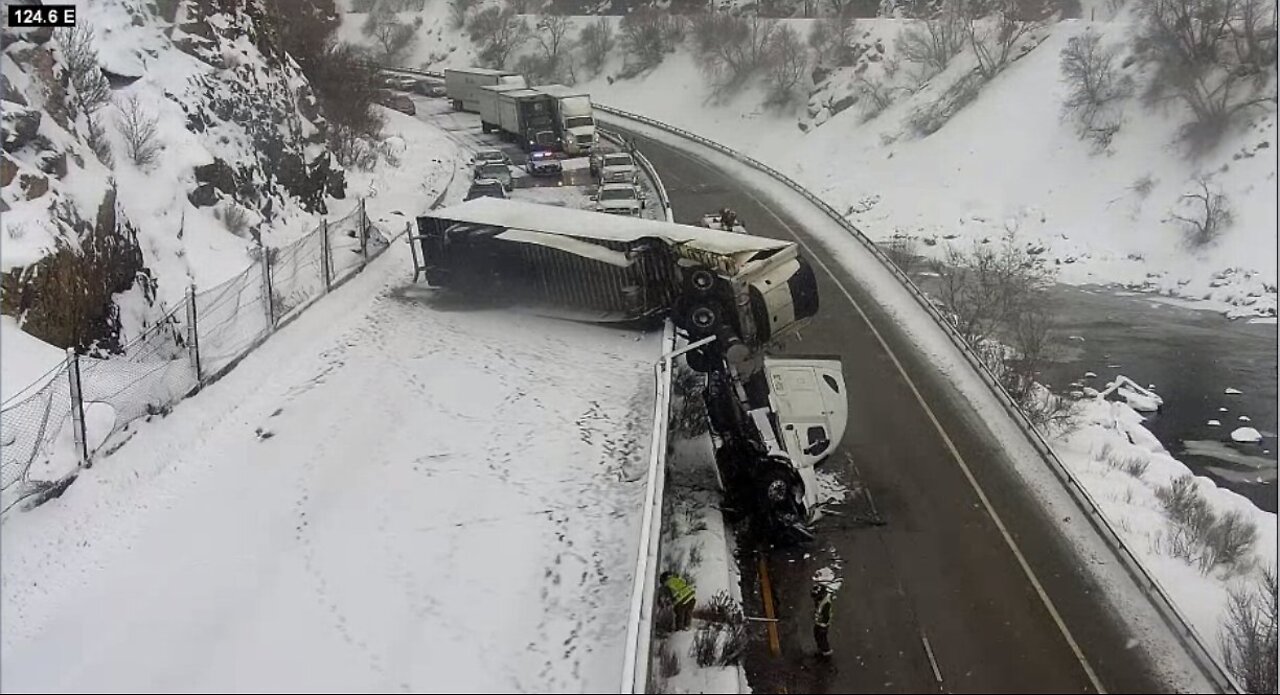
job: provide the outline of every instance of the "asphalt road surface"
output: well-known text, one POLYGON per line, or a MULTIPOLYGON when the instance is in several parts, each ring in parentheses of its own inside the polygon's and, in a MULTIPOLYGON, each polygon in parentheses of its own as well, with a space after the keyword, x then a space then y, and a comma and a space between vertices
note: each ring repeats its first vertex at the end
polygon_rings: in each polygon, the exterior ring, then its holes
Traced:
POLYGON ((755 636, 745 664, 754 692, 1095 692, 1167 692, 1117 620, 1095 597, 1098 592, 1057 529, 1063 523, 1087 523, 1082 519, 1049 519, 1022 487, 977 414, 962 405, 948 383, 919 357, 899 332, 784 211, 767 208, 748 189, 698 159, 655 141, 638 137, 639 149, 651 159, 667 187, 677 222, 694 223, 704 213, 727 205, 736 210, 749 233, 788 240, 799 233, 836 277, 817 266, 821 308, 813 324, 785 352, 841 355, 850 401, 850 424, 841 444, 826 463, 855 494, 816 526, 820 539, 809 548, 763 550, 765 573, 755 571, 758 555, 740 557, 747 615, 764 616, 760 586, 762 577, 771 584, 779 651, 774 655, 763 623, 751 623, 755 636), (824 663, 814 653, 810 591, 815 571, 830 566, 843 582, 836 601, 831 636, 835 657, 824 663), (887 351, 871 329, 873 323, 889 347, 887 351))

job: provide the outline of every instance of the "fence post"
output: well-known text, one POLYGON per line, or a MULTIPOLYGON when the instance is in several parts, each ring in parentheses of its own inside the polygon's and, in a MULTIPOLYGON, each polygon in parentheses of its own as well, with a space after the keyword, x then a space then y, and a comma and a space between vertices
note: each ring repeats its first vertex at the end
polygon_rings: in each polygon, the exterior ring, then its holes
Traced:
POLYGON ((275 324, 274 313, 274 304, 270 270, 269 251, 267 247, 263 246, 261 255, 262 261, 262 269, 263 289, 265 300, 265 304, 269 326, 274 328, 275 324))
POLYGON ((78 355, 73 348, 67 348, 68 381, 70 386, 71 408, 73 423, 74 440, 81 467, 86 468, 90 467, 90 463, 87 448, 87 442, 81 384, 81 376, 79 366, 78 355))
POLYGON ((195 297, 195 287, 193 283, 188 289, 186 299, 187 321, 187 343, 190 359, 195 372, 196 379, 198 384, 202 382, 202 377, 198 341, 197 316, 195 297))
POLYGON ((322 237, 322 253, 321 266, 323 277, 325 292, 329 293, 331 282, 330 253, 328 227, 327 219, 322 221, 321 231, 322 237))
POLYGON ((367 244, 368 236, 368 221, 366 213, 365 198, 360 198, 360 239, 361 251, 365 264, 368 260, 367 244))

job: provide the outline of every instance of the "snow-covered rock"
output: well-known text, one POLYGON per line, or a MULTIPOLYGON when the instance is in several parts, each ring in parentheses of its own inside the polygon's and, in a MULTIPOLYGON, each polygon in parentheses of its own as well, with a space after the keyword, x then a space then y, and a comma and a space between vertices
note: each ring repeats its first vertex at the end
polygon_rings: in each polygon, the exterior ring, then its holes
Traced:
POLYGON ((1248 416, 1242 415, 1238 417, 1238 420, 1244 422, 1249 422, 1250 418, 1248 416))
POLYGON ((1212 426, 1220 426, 1221 422, 1219 420, 1215 419, 1211 419, 1207 421, 1207 425, 1212 426))
POLYGON ((1231 395, 1241 395, 1243 392, 1233 387, 1229 387, 1224 390, 1224 394, 1231 395))
POLYGON ((1258 430, 1252 427, 1241 427, 1231 432, 1231 437, 1233 441, 1245 443, 1255 443, 1262 440, 1262 435, 1258 430))

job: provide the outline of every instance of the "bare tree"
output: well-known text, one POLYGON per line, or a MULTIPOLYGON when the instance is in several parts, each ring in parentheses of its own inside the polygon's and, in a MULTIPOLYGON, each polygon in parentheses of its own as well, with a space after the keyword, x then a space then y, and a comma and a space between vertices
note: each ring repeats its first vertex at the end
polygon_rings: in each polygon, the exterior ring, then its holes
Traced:
POLYGON ((880 79, 870 79, 863 75, 859 75, 856 79, 857 94, 866 100, 863 108, 862 117, 863 122, 869 121, 877 116, 892 104, 895 95, 900 89, 892 86, 880 79))
POLYGON ((713 89, 718 93, 740 86, 765 65, 771 39, 778 26, 777 20, 761 17, 757 14, 744 16, 727 13, 710 13, 699 16, 694 22, 693 29, 696 50, 704 70, 712 81, 713 89))
POLYGON ((309 75, 310 81, 329 124, 328 134, 331 148, 341 164, 349 165, 358 157, 361 140, 375 140, 381 132, 383 120, 375 108, 379 92, 378 71, 372 67, 364 51, 348 44, 331 44, 317 60, 309 75))
POLYGON ((565 40, 570 28, 569 18, 557 12, 540 16, 535 26, 534 37, 542 52, 543 72, 544 76, 549 79, 556 79, 562 72, 562 61, 571 60, 570 56, 564 55, 563 51, 565 40))
POLYGON ((154 162, 162 149, 158 136, 158 117, 146 110, 136 95, 130 95, 119 104, 120 117, 118 121, 119 130, 125 142, 127 153, 134 164, 141 167, 148 166, 154 162))
POLYGON ((682 19, 657 9, 642 7, 624 16, 620 22, 620 28, 623 46, 627 52, 628 57, 634 59, 633 67, 626 72, 633 74, 655 67, 662 61, 667 53, 672 52, 683 39, 684 28, 682 19))
POLYGON ((945 259, 932 265, 939 278, 938 294, 959 334, 977 353, 1007 391, 1037 425, 1062 424, 1069 419, 1073 410, 1068 402, 1049 393, 1036 381, 1048 357, 1051 318, 1053 314, 1048 291, 1056 275, 1042 258, 1017 243, 1016 235, 1010 230, 999 244, 975 242, 971 251, 965 252, 949 246, 945 259))
POLYGON ((1268 0, 1139 0, 1141 23, 1138 33, 1138 47, 1144 58, 1156 66, 1146 94, 1150 102, 1173 98, 1191 109, 1193 120, 1184 128, 1183 135, 1193 149, 1206 148, 1215 144, 1237 116, 1250 109, 1275 100, 1273 75, 1277 46, 1276 7, 1268 0))
POLYGON ((1097 149, 1106 149, 1120 128, 1121 118, 1121 101, 1133 92, 1133 83, 1127 76, 1118 76, 1115 61, 1118 51, 1116 47, 1102 47, 1100 35, 1091 29, 1078 36, 1071 38, 1060 54, 1063 79, 1067 83, 1069 92, 1064 104, 1064 115, 1074 117, 1080 137, 1092 141, 1097 149))
POLYGON ((466 24, 470 11, 478 4, 479 0, 449 0, 449 15, 452 27, 455 29, 462 29, 466 24))
POLYGON ((1216 240, 1220 235, 1233 221, 1234 216, 1228 199, 1221 191, 1210 189, 1208 178, 1200 177, 1196 182, 1198 189, 1180 197, 1185 213, 1175 213, 1170 216, 1183 226, 1186 241, 1190 247, 1202 247, 1216 240))
POLYGON ((921 24, 904 30, 895 38, 895 47, 899 55, 919 66, 914 75, 917 82, 922 83, 943 71, 954 57, 963 49, 966 39, 966 34, 962 18, 951 8, 945 8, 938 17, 926 20, 921 24))
POLYGON ((994 10, 989 17, 983 16, 989 5, 983 0, 970 0, 960 9, 966 18, 963 27, 968 44, 978 62, 978 70, 984 79, 991 80, 1006 66, 1013 56, 1013 51, 1029 33, 1041 26, 1039 20, 1026 18, 1035 14, 1026 12, 1018 0, 996 0, 994 10))
POLYGON ((612 26, 607 18, 601 17, 583 27, 579 34, 578 44, 583 54, 584 63, 592 74, 598 74, 602 69, 615 44, 612 26))
POLYGON ((767 104, 780 107, 793 103, 798 95, 798 89, 808 67, 809 53, 796 30, 789 26, 782 26, 770 36, 766 59, 767 67, 768 89, 767 104))
POLYGON ((109 167, 114 164, 109 142, 105 136, 105 129, 95 113, 110 102, 111 94, 109 85, 101 70, 98 56, 94 43, 94 33, 90 27, 78 26, 68 29, 62 29, 55 33, 54 40, 65 62, 68 76, 74 89, 75 99, 80 111, 85 114, 87 123, 87 141, 98 160, 109 167))
POLYGON ((527 21, 523 17, 519 17, 513 8, 509 6, 504 8, 489 7, 475 14, 472 18, 468 30, 471 41, 480 48, 478 57, 482 63, 497 69, 505 68, 511 53, 529 39, 531 31, 527 21))
POLYGON ((1252 587, 1234 589, 1229 593, 1228 612, 1220 637, 1226 667, 1238 678, 1246 693, 1277 693, 1277 657, 1280 628, 1280 600, 1278 594, 1277 574, 1274 568, 1264 568, 1252 587))
POLYGON ((90 114, 110 102, 110 87, 100 68, 99 59, 94 43, 94 33, 91 27, 81 26, 58 30, 54 35, 54 41, 66 64, 67 71, 71 84, 75 88, 77 101, 84 112, 90 114))
POLYGON ((855 34, 856 24, 851 12, 841 12, 819 18, 813 24, 808 37, 809 46, 815 51, 820 61, 834 62, 841 65, 849 63, 847 59, 850 55, 849 47, 855 34))
POLYGON ((384 4, 368 15, 361 32, 374 38, 382 49, 382 58, 389 63, 406 50, 416 37, 415 30, 423 22, 419 16, 414 26, 402 23, 388 5, 384 4))

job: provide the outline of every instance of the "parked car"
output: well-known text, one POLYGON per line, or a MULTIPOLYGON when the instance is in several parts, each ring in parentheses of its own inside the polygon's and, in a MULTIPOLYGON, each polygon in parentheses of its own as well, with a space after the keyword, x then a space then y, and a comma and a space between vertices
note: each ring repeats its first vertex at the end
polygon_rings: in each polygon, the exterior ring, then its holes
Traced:
POLYGON ((513 164, 510 158, 504 151, 494 148, 479 150, 472 159, 473 163, 477 166, 487 163, 495 162, 507 165, 513 164))
POLYGON ((601 184, 592 199, 595 203, 595 211, 600 212, 638 217, 646 206, 645 196, 633 185, 629 183, 601 184))
POLYGON ((497 162, 486 162, 478 165, 475 172, 475 179, 490 179, 498 181, 508 190, 512 189, 513 183, 513 178, 508 165, 497 162))
POLYGON ((508 198, 507 189, 501 182, 493 179, 477 179, 473 183, 465 197, 467 201, 482 197, 508 198))
POLYGON ((442 97, 446 95, 446 86, 442 83, 430 80, 418 80, 413 87, 413 91, 421 95, 432 97, 442 97))
POLYGON ((540 151, 531 153, 528 157, 526 165, 526 169, 530 175, 546 175, 559 176, 563 169, 562 164, 555 154, 551 152, 540 151))
POLYGON ((411 98, 404 93, 388 90, 379 90, 375 96, 375 101, 385 107, 390 108, 410 116, 416 115, 416 108, 411 98))
POLYGON ((638 183, 638 171, 630 154, 618 152, 593 155, 590 159, 589 167, 592 175, 600 179, 600 183, 638 183))

